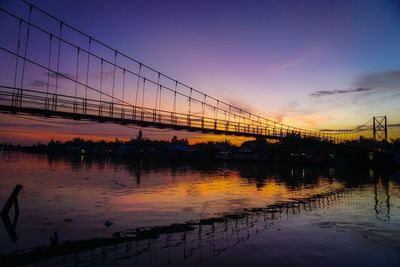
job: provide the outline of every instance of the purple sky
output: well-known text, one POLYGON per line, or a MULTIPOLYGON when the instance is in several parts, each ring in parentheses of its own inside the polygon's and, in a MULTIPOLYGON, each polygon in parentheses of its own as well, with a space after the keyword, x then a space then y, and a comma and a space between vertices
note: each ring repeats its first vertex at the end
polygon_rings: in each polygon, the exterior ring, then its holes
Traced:
MULTIPOLYGON (((350 128, 363 123, 375 115, 387 115, 390 123, 400 123, 400 3, 395 1, 184 1, 65 1, 36 0, 32 3, 96 38, 162 72, 208 94, 274 120, 309 129, 336 128, 350 128)), ((21 136, 11 130, 26 131, 46 131, 46 139, 53 133, 83 133, 82 129, 71 125, 55 124, 29 121, 1 114, 0 128, 10 132, 0 134, 0 141, 36 142, 39 137, 35 134, 21 136)), ((137 130, 115 125, 102 125, 104 136, 122 136, 135 135, 137 130)), ((1 1, 1 6, 26 17, 27 9, 18 1, 1 1)), ((84 133, 97 133, 98 125, 86 125, 84 133)), ((168 132, 158 133, 148 131, 149 135, 170 137, 173 133, 168 132)), ((178 134, 182 137, 191 135, 183 132, 178 134)))

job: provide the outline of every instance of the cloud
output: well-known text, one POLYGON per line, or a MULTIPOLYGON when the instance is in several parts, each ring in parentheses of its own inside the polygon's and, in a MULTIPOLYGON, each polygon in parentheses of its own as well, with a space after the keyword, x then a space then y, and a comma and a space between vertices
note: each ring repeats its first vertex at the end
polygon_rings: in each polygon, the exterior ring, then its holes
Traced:
POLYGON ((274 116, 274 120, 277 122, 281 123, 285 117, 289 114, 298 113, 299 111, 298 109, 299 103, 294 101, 291 101, 277 112, 278 114, 274 116))
POLYGON ((290 70, 299 67, 304 64, 308 61, 312 61, 315 58, 327 52, 327 48, 324 46, 318 46, 305 50, 301 51, 284 59, 283 61, 268 67, 266 70, 267 72, 276 73, 278 72, 290 70))
POLYGON ((300 122, 308 127, 315 128, 319 121, 324 120, 331 120, 334 118, 330 115, 321 115, 319 109, 314 106, 311 107, 300 103, 295 101, 291 101, 278 110, 272 118, 275 121, 279 123, 283 123, 291 125, 292 124, 296 124, 300 122))
POLYGON ((309 94, 310 96, 315 97, 320 97, 332 95, 343 94, 356 93, 372 91, 374 90, 372 88, 362 87, 357 87, 359 88, 351 89, 347 89, 337 90, 339 89, 331 90, 323 90, 314 92, 309 94))
MULTIPOLYGON (((102 75, 101 72, 89 73, 90 78, 95 78, 100 80, 102 78, 103 80, 112 79, 113 75, 114 75, 112 71, 103 71, 102 75)), ((137 79, 136 76, 135 79, 137 79)))
POLYGON ((319 131, 324 132, 348 132, 353 130, 355 129, 319 129, 319 131))
POLYGON ((23 128, 42 129, 46 129, 44 130, 53 129, 60 129, 63 128, 55 125, 44 124, 34 123, 25 123, 21 124, 15 123, 11 123, 5 122, 7 123, 0 123, 0 127, 16 128, 23 128))
POLYGON ((358 87, 366 88, 387 89, 394 90, 392 89, 399 90, 400 90, 400 70, 392 70, 390 71, 371 73, 363 75, 356 80, 355 85, 358 87))
MULTIPOLYGON (((229 98, 225 98, 224 101, 225 102, 229 105, 233 106, 231 107, 237 107, 235 108, 240 109, 243 111, 249 112, 251 113, 255 113, 256 111, 252 105, 246 102, 242 99, 238 100, 236 100, 229 98)), ((238 110, 233 110, 231 111, 235 112, 238 110)))
MULTIPOLYGON (((57 73, 51 72, 42 72, 42 75, 46 77, 45 79, 47 79, 47 77, 49 77, 51 81, 57 78, 57 75, 59 80, 75 80, 75 78, 72 74, 61 72, 60 71, 58 76, 57 73)), ((31 79, 31 82, 30 80, 29 85, 36 87, 47 87, 47 81, 45 81, 41 79, 31 79)), ((50 81, 49 85, 50 87, 54 87, 56 86, 55 83, 51 83, 50 81)), ((63 87, 59 85, 57 85, 60 87, 63 87)))
POLYGON ((37 87, 45 87, 47 86, 47 82, 43 81, 44 80, 32 79, 29 83, 29 85, 37 87))
POLYGON ((58 76, 58 79, 64 79, 68 80, 72 79, 75 80, 75 76, 71 74, 62 72, 59 72, 59 75, 56 74, 58 73, 50 72, 43 72, 44 76, 49 76, 51 78, 56 79, 57 77, 58 76))
POLYGON ((321 102, 322 97, 327 96, 343 94, 352 94, 354 95, 352 103, 360 105, 362 103, 363 105, 370 104, 374 103, 378 101, 386 101, 387 99, 391 99, 399 97, 400 87, 400 70, 396 69, 394 70, 379 72, 369 73, 358 76, 355 80, 353 84, 355 89, 335 90, 326 90, 316 91, 309 94, 309 96, 320 99, 317 101, 321 102))
MULTIPOLYGON (((37 79, 32 79, 31 81, 30 79, 29 85, 35 87, 39 87, 43 88, 47 87, 47 81, 45 81, 37 79)), ((49 83, 49 87, 54 88, 56 87, 56 84, 54 83, 49 83)), ((59 88, 63 88, 64 87, 59 84, 58 85, 59 88)))

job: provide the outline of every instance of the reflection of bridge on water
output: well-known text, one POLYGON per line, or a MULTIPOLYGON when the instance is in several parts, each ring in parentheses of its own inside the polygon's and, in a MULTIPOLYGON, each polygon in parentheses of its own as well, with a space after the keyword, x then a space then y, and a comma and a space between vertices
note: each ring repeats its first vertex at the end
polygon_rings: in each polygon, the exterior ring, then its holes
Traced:
POLYGON ((125 264, 136 266, 195 266, 212 257, 217 256, 231 248, 235 247, 249 239, 253 236, 269 230, 277 220, 288 219, 320 209, 325 209, 343 205, 349 205, 364 209, 374 207, 378 217, 383 219, 390 220, 390 198, 388 186, 382 186, 386 198, 383 202, 378 195, 382 190, 375 185, 373 203, 367 193, 371 193, 370 185, 340 189, 332 192, 317 194, 307 198, 299 198, 286 202, 275 203, 262 208, 248 209, 214 218, 163 227, 146 228, 136 229, 115 233, 113 238, 67 242, 57 247, 45 248, 0 257, 1 262, 17 264, 26 264, 38 262, 45 265, 92 265, 98 263, 116 262, 123 259, 125 264))

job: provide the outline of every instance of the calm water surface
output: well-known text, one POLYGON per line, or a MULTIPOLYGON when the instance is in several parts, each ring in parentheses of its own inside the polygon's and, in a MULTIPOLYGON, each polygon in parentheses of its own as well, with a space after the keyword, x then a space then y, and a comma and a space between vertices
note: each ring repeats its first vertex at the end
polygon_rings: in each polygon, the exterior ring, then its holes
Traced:
MULTIPOLYGON (((111 159, 93 160, 86 158, 58 158, 18 153, 1 153, 0 158, 0 207, 4 204, 16 184, 24 185, 18 197, 19 217, 15 227, 7 228, 3 218, 0 228, 0 253, 7 264, 83 265, 157 266, 291 266, 400 266, 400 200, 399 171, 382 168, 331 166, 308 166, 262 163, 190 163, 119 160, 111 159), (186 223, 189 227, 185 229, 170 227, 160 234, 137 239, 137 229, 153 231, 155 226, 167 226, 186 223), (58 238, 57 245, 50 245, 56 231, 58 238), (89 242, 96 238, 102 242, 89 242), (15 260, 14 254, 18 254, 19 260, 15 260)), ((15 213, 13 208, 9 215, 12 221, 15 213)))

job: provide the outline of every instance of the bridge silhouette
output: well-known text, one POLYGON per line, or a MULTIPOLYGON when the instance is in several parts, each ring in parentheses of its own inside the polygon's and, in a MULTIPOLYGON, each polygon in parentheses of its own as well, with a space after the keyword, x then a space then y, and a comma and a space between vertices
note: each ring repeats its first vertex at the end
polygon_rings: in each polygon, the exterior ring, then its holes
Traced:
POLYGON ((148 66, 143 63, 79 30, 26 1, 22 1, 28 11, 27 19, 1 7, 0 11, 4 27, 0 47, 0 67, 4 70, 0 80, 0 112, 13 114, 18 113, 23 114, 130 125, 197 132, 252 137, 256 138, 279 139, 292 135, 337 143, 347 140, 358 139, 360 135, 371 137, 379 133, 371 120, 361 126, 346 130, 307 130, 277 122, 258 115, 209 95, 148 66))

